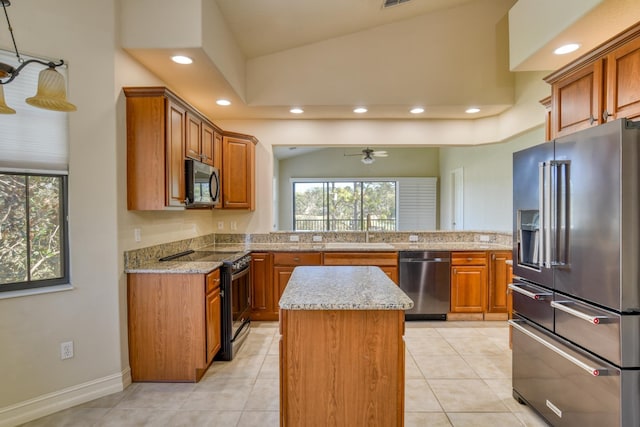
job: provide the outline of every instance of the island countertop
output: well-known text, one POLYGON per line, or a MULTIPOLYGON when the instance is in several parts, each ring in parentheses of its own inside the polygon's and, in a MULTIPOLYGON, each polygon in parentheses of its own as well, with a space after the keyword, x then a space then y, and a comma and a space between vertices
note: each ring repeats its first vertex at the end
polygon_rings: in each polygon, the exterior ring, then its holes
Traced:
POLYGON ((379 267, 363 266, 303 266, 295 268, 291 277, 279 302, 279 308, 286 310, 406 310, 413 307, 413 302, 379 267))

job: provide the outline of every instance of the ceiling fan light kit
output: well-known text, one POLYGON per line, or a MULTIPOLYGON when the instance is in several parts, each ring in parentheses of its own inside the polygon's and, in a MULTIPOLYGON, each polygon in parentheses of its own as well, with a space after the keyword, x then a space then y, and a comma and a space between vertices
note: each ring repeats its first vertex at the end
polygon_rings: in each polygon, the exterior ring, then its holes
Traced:
POLYGON ((354 154, 344 154, 344 156, 362 156, 361 160, 363 164, 369 165, 375 162, 375 157, 387 157, 388 155, 386 151, 382 150, 375 150, 368 147, 360 151, 362 153, 354 154))

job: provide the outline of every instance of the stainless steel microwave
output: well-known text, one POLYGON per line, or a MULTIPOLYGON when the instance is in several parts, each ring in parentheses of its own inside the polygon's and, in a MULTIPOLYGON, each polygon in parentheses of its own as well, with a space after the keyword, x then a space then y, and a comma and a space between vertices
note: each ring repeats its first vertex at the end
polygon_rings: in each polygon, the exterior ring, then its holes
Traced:
POLYGON ((185 164, 186 199, 185 204, 187 208, 210 208, 220 203, 220 183, 219 170, 216 168, 195 160, 187 159, 185 164))

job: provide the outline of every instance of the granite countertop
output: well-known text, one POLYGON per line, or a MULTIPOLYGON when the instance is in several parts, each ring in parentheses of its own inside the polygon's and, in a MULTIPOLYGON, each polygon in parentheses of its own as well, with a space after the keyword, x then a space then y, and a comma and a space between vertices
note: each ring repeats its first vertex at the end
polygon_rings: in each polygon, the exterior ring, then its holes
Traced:
POLYGON ((379 267, 361 266, 309 266, 295 268, 279 303, 280 309, 291 310, 406 310, 413 307, 413 302, 379 267))
MULTIPOLYGON (((202 251, 241 252, 315 252, 385 252, 433 250, 462 251, 512 250, 511 246, 502 245, 493 243, 473 242, 441 242, 393 243, 377 242, 373 243, 355 242, 333 242, 299 243, 291 242, 289 243, 278 243, 218 244, 201 247, 195 250, 202 251)), ((155 259, 125 268, 125 273, 157 273, 180 274, 207 274, 222 266, 221 262, 183 261, 168 261, 160 262, 155 259)))
POLYGON ((279 252, 293 252, 297 251, 304 252, 308 251, 337 252, 351 251, 362 252, 387 252, 420 250, 475 251, 500 250, 511 250, 512 246, 491 243, 473 242, 446 242, 396 243, 379 243, 345 242, 334 243, 330 242, 306 243, 292 243, 250 243, 246 245, 228 244, 219 244, 214 246, 219 250, 224 251, 241 250, 279 252))
POLYGON ((162 262, 156 261, 151 261, 138 267, 125 269, 125 273, 146 273, 181 274, 207 274, 219 268, 223 264, 220 262, 207 261, 203 262, 193 261, 166 261, 162 262))

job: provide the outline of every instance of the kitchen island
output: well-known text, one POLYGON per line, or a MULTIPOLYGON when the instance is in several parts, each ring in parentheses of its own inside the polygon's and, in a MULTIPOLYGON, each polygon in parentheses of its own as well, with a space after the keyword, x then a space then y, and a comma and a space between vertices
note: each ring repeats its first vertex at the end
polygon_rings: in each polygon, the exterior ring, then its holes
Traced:
POLYGON ((404 310, 412 308, 413 302, 378 267, 326 266, 296 267, 280 301, 280 426, 402 426, 404 415, 404 310))

